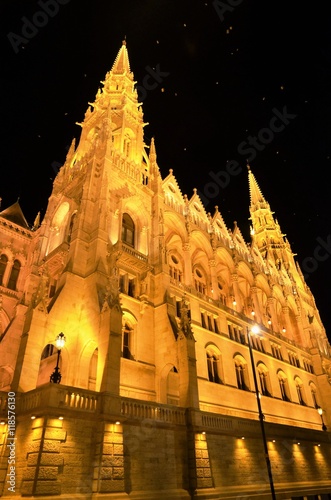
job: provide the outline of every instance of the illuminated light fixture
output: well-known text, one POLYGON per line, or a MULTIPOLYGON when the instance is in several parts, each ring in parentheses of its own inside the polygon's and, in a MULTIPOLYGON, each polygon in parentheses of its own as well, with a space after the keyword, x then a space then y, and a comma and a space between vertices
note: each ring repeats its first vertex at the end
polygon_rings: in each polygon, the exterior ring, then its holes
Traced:
POLYGON ((31 420, 33 420, 37 418, 35 417, 37 416, 33 415, 31 416, 31 420))
POLYGON ((271 441, 274 443, 277 441, 274 439, 271 441))
POLYGON ((302 443, 298 442, 297 441, 297 445, 300 445, 302 443))
POLYGON ((237 304, 235 300, 233 300, 233 306, 236 306, 237 304))
POLYGON ((61 381, 62 376, 59 369, 59 362, 61 350, 64 346, 66 341, 66 339, 65 335, 61 332, 57 337, 55 341, 56 346, 58 349, 56 366, 53 373, 51 374, 50 378, 50 382, 55 383, 60 383, 61 381))
POLYGON ((58 418, 59 420, 63 420, 65 418, 63 416, 59 416, 58 418))
POLYGON ((0 425, 5 425, 6 422, 3 420, 1 420, 0 423, 0 425))
POLYGON ((322 424, 322 429, 323 431, 327 431, 327 428, 324 422, 323 417, 323 410, 322 408, 318 406, 317 409, 318 412, 321 418, 322 424))
POLYGON ((119 421, 117 421, 116 420, 115 425, 119 425, 122 423, 119 421))
POLYGON ((286 333, 286 329, 287 328, 283 327, 282 332, 285 333, 286 333))
POLYGON ((260 333, 260 329, 258 325, 254 325, 251 329, 251 331, 254 335, 258 335, 260 333))
POLYGON ((319 443, 316 445, 319 447, 322 445, 319 443))
POLYGON ((240 438, 243 440, 245 440, 245 437, 243 436, 240 438))
POLYGON ((270 319, 268 321, 268 325, 271 325, 272 323, 270 319))
POLYGON ((202 431, 202 435, 205 435, 206 433, 206 431, 202 431))
POLYGON ((255 312, 253 310, 251 313, 252 316, 255 316, 255 312))

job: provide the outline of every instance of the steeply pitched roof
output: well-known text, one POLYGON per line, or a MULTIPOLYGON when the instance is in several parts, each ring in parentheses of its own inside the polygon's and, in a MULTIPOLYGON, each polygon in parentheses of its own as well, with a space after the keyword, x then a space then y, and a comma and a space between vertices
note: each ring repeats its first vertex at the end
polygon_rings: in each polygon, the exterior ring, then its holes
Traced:
POLYGON ((25 218, 21 208, 18 201, 12 205, 4 210, 0 212, 0 217, 5 219, 18 225, 26 229, 30 229, 28 224, 25 218))

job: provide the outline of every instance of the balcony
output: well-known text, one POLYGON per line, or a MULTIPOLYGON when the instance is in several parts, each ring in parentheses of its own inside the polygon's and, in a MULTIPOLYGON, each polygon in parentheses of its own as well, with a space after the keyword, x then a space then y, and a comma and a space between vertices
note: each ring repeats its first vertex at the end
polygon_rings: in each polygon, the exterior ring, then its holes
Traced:
POLYGON ((120 268, 126 268, 132 271, 137 273, 141 273, 146 272, 153 268, 148 264, 148 257, 138 251, 132 247, 123 243, 124 242, 118 241, 113 247, 113 252, 119 252, 119 258, 117 262, 120 268))

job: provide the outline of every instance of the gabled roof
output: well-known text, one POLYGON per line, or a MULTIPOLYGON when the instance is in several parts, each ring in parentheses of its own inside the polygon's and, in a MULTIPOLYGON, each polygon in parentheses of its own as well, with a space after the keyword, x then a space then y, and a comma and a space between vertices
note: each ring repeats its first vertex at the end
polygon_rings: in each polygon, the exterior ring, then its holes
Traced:
POLYGON ((18 201, 6 209, 0 212, 0 217, 5 219, 18 225, 24 228, 25 229, 30 229, 30 228, 27 221, 26 220, 18 201))

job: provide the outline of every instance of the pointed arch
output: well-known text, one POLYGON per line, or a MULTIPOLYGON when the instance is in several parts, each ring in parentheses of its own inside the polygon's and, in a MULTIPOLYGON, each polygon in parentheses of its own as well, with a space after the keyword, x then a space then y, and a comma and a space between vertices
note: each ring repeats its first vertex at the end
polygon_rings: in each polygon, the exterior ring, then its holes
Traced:
POLYGON ((250 391, 249 382, 248 371, 248 367, 247 363, 245 359, 240 353, 236 353, 233 358, 234 362, 236 377, 237 383, 237 387, 242 390, 249 391, 250 391))
POLYGON ((21 268, 21 262, 17 259, 15 259, 12 266, 9 277, 7 285, 7 289, 8 288, 12 290, 16 290, 17 288, 17 284, 21 268))
POLYGON ((208 343, 205 347, 207 368, 207 372, 208 380, 213 383, 222 384, 224 383, 224 373, 221 352, 217 346, 213 343, 208 343))
POLYGON ((59 206, 56 211, 51 222, 49 238, 48 247, 46 254, 48 255, 50 253, 61 244, 64 240, 65 235, 67 228, 67 221, 68 223, 70 205, 67 201, 63 201, 59 206))
POLYGON ((160 375, 160 399, 161 403, 168 404, 179 405, 179 374, 176 366, 168 362, 162 369, 160 375))
POLYGON ((0 286, 4 286, 4 279, 8 263, 8 258, 6 254, 2 253, 0 257, 0 286))

